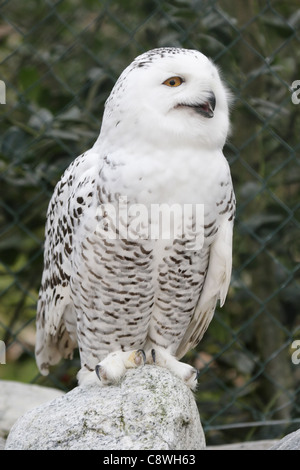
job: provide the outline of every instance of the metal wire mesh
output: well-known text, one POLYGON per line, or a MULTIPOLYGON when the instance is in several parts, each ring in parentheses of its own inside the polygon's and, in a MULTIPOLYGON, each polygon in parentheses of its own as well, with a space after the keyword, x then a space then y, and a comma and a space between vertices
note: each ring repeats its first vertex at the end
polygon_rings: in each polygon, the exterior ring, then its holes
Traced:
POLYGON ((5 85, 5 104, 0 104, 1 133, 0 138, 1 223, 0 240, 0 337, 6 347, 6 364, 0 365, 1 378, 52 385, 67 389, 73 386, 79 358, 60 364, 47 379, 39 376, 34 360, 35 312, 42 267, 45 214, 54 186, 68 163, 92 144, 99 133, 104 102, 118 75, 136 55, 148 49, 161 46, 178 46, 201 50, 218 64, 233 95, 232 133, 224 150, 231 166, 237 201, 237 213, 234 242, 234 267, 230 291, 225 307, 217 311, 205 337, 196 350, 189 353, 185 358, 201 370, 197 399, 208 443, 221 443, 240 440, 277 437, 296 428, 299 421, 299 366, 292 361, 292 342, 299 337, 300 311, 299 268, 300 264, 299 227, 300 223, 299 200, 300 175, 299 142, 300 118, 296 98, 292 101, 292 83, 300 77, 299 63, 300 54, 299 39, 300 11, 296 2, 249 0, 238 2, 207 0, 145 1, 138 4, 132 1, 29 0, 25 3, 8 0, 0 2, 0 78, 5 85))

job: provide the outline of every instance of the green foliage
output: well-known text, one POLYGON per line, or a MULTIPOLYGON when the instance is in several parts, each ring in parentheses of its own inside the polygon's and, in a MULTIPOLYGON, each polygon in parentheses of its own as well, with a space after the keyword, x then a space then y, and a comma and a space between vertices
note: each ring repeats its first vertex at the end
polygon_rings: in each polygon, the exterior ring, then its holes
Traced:
POLYGON ((277 419, 290 421, 299 412, 299 403, 295 396, 299 379, 297 368, 290 361, 290 345, 299 328, 299 264, 300 260, 299 229, 300 220, 299 199, 300 174, 299 143, 300 117, 299 108, 291 102, 290 84, 298 78, 300 54, 299 41, 300 12, 298 2, 247 0, 242 2, 187 0, 147 0, 143 2, 98 0, 65 0, 61 2, 29 0, 25 2, 6 1, 1 7, 0 42, 0 79, 5 81, 7 90, 6 105, 1 105, 0 166, 1 196, 0 227, 0 337, 7 344, 7 366, 0 366, 1 377, 69 388, 73 386, 78 357, 73 362, 60 364, 48 379, 39 377, 33 356, 35 309, 42 269, 42 249, 46 208, 55 185, 63 171, 74 158, 92 145, 99 132, 104 103, 118 75, 136 55, 150 48, 168 45, 200 49, 220 66, 233 96, 232 117, 232 132, 225 149, 231 167, 238 205, 234 242, 234 267, 230 291, 225 305, 216 315, 197 351, 190 352, 186 359, 202 369, 197 399, 209 443, 277 436, 285 427, 228 429, 235 423, 277 419), (218 426, 229 426, 225 431, 218 430, 218 426))

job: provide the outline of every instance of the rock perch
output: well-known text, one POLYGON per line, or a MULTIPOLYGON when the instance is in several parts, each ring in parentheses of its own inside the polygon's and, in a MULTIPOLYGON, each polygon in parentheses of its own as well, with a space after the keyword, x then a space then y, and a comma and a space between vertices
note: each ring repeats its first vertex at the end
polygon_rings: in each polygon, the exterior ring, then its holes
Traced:
POLYGON ((10 450, 86 450, 90 449, 101 450, 197 450, 205 448, 205 439, 193 393, 182 381, 171 374, 167 369, 148 365, 134 370, 129 370, 121 383, 116 386, 100 387, 96 384, 84 387, 77 387, 66 394, 27 412, 15 423, 8 437, 5 449, 10 450))

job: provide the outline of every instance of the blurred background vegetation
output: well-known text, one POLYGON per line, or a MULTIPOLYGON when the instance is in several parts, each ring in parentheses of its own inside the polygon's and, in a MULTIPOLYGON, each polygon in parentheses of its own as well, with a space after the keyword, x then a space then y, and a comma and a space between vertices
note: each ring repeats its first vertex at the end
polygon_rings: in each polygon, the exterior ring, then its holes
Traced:
POLYGON ((42 255, 46 209, 55 185, 64 170, 74 158, 92 145, 99 132, 104 103, 121 71, 140 53, 159 46, 174 46, 198 49, 213 59, 222 71, 224 80, 233 93, 232 132, 225 149, 231 168, 237 199, 237 214, 234 239, 234 266, 230 290, 225 306, 217 312, 202 342, 185 359, 202 371, 196 396, 208 444, 213 444, 278 437, 299 427, 300 395, 300 367, 291 363, 292 341, 300 338, 299 239, 300 211, 300 161, 299 157, 300 107, 291 102, 291 84, 300 77, 300 46, 299 41, 300 9, 298 0, 283 1, 247 0, 239 1, 219 0, 134 1, 68 0, 0 1, 0 79, 6 83, 6 105, 0 105, 0 184, 1 190, 0 237, 0 338, 6 345, 6 365, 0 365, 0 378, 48 385, 68 390, 76 385, 75 376, 78 366, 78 356, 55 367, 48 378, 39 376, 34 357, 36 305, 43 264, 42 255))

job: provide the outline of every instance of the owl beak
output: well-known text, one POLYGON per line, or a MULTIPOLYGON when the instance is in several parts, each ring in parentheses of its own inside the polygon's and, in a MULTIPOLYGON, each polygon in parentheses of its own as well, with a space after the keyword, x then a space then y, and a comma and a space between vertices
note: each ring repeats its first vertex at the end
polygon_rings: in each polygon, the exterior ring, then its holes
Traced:
POLYGON ((207 101, 203 102, 204 103, 190 104, 181 104, 176 106, 179 107, 186 107, 191 108, 197 112, 199 114, 206 118, 213 118, 214 116, 214 111, 216 104, 216 98, 214 93, 210 91, 207 101))
POLYGON ((216 104, 216 98, 214 93, 210 91, 210 94, 208 98, 208 100, 203 103, 192 106, 198 114, 199 114, 207 118, 211 118, 214 117, 214 111, 216 104))

